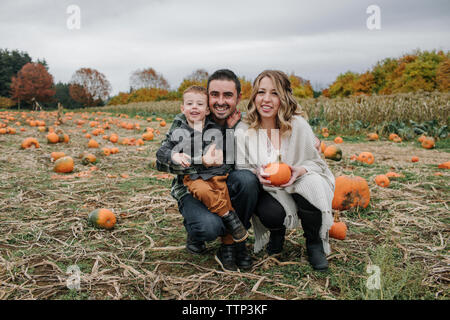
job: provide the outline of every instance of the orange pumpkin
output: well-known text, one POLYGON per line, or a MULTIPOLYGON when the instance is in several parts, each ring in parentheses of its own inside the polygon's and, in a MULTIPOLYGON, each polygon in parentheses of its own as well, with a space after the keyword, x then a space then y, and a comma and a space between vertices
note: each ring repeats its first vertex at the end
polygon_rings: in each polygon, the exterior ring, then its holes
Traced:
POLYGON ((105 156, 109 156, 111 154, 111 150, 108 148, 103 148, 102 151, 105 156))
POLYGON ((372 153, 370 152, 363 152, 361 153, 360 153, 357 159, 358 161, 363 162, 369 164, 373 164, 374 162, 374 157, 372 153))
POLYGON ((321 140, 320 149, 321 147, 321 152, 324 153, 324 152, 327 147, 327 145, 322 141, 321 140))
POLYGON ((96 140, 92 139, 88 142, 88 147, 91 148, 99 148, 99 144, 96 140))
POLYGON ((415 156, 414 155, 411 159, 412 162, 418 162, 419 161, 419 157, 415 156))
POLYGON ((166 125, 166 123, 164 120, 160 122, 160 126, 163 127, 167 126, 166 125))
POLYGON ((97 209, 93 211, 89 214, 88 219, 89 223, 95 226, 95 227, 107 229, 111 229, 115 226, 116 222, 116 217, 112 211, 108 209, 102 208, 101 209, 97 209))
POLYGON ((400 136, 396 135, 398 134, 392 133, 389 135, 389 140, 392 141, 394 141, 395 138, 400 136))
POLYGON ((287 183, 290 179, 292 173, 290 168, 287 164, 280 162, 275 162, 267 165, 264 171, 264 172, 270 176, 266 179, 272 182, 271 183, 271 184, 277 186, 287 183))
POLYGON ((74 167, 74 163, 73 159, 69 156, 64 156, 66 157, 59 158, 59 159, 55 161, 54 170, 55 172, 62 173, 68 173, 73 171, 74 167))
POLYGON ((324 151, 324 155, 326 159, 330 159, 336 161, 340 161, 342 158, 342 151, 338 146, 332 145, 327 147, 326 148, 324 151))
POLYGON ((154 134, 152 132, 149 131, 145 132, 142 136, 143 140, 148 141, 150 141, 154 139, 154 134))
POLYGON ((114 147, 110 149, 111 153, 111 154, 115 154, 119 152, 119 149, 116 147, 114 147))
POLYGON ((390 183, 390 182, 389 178, 385 175, 377 175, 375 178, 375 183, 379 186, 384 187, 388 187, 390 183))
POLYGON ((392 171, 391 171, 389 172, 388 172, 385 174, 388 178, 392 180, 393 179, 404 177, 403 175, 392 171))
POLYGON ((426 136, 425 135, 421 135, 418 139, 418 142, 420 143, 424 142, 422 141, 426 139, 426 136))
POLYGON ((36 138, 31 137, 27 137, 29 138, 24 139, 21 145, 22 150, 23 149, 27 149, 31 147, 32 145, 36 148, 40 148, 39 142, 38 142, 36 138))
POLYGON ((438 168, 443 169, 450 169, 450 161, 446 162, 445 162, 438 165, 438 168))
POLYGON ((422 142, 422 147, 426 149, 430 149, 434 148, 435 144, 435 141, 433 137, 426 137, 422 142))
POLYGON ((339 214, 337 211, 335 214, 334 222, 329 231, 329 237, 341 240, 343 240, 346 238, 347 228, 346 224, 343 222, 339 220, 339 214))
POLYGON ((375 141, 379 139, 379 137, 377 133, 369 133, 368 136, 368 140, 371 141, 375 141))
POLYGON ((52 152, 50 156, 51 156, 51 160, 54 161, 55 161, 65 156, 66 156, 64 152, 52 152))
POLYGON ((353 207, 359 206, 365 208, 367 207, 370 201, 370 190, 367 182, 364 178, 357 176, 349 176, 343 175, 336 178, 335 183, 335 188, 334 197, 332 203, 332 208, 336 210, 347 210, 353 207))
POLYGON ((95 155, 91 154, 84 154, 82 159, 82 163, 85 165, 89 164, 90 163, 95 163, 97 160, 95 155))
POLYGON ((334 140, 335 143, 338 144, 343 143, 343 138, 341 137, 336 137, 334 140))
POLYGON ((59 141, 59 137, 56 133, 52 132, 51 132, 47 135, 47 139, 48 143, 55 144, 53 143, 58 143, 59 141))
POLYGON ((113 143, 117 143, 117 142, 119 138, 117 134, 114 133, 110 135, 109 141, 111 141, 113 143))

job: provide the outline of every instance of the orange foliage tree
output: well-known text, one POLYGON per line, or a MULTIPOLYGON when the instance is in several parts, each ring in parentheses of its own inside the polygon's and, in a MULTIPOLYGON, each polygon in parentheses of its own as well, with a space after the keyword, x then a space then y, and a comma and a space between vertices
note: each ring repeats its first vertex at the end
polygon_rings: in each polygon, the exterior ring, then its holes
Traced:
POLYGON ((183 80, 177 90, 179 94, 181 94, 189 87, 193 85, 197 85, 202 86, 206 88, 209 75, 207 71, 203 69, 197 69, 185 78, 183 80))
POLYGON ((14 75, 12 78, 11 87, 12 99, 18 102, 23 101, 31 103, 34 99, 39 102, 48 102, 55 94, 53 79, 53 77, 41 63, 26 63, 14 78, 14 75))
POLYGON ((239 79, 241 86, 241 92, 242 96, 241 99, 249 99, 251 95, 252 89, 252 83, 244 77, 239 77, 239 79))
POLYGON ((144 88, 155 88, 159 89, 168 90, 170 87, 166 79, 162 75, 158 73, 152 68, 145 68, 147 69, 137 70, 132 73, 130 77, 130 85, 133 90, 144 88))
POLYGON ((107 99, 111 90, 111 86, 105 75, 101 73, 94 69, 88 68, 81 68, 75 72, 71 79, 69 89, 70 96, 76 101, 81 103, 84 105, 89 107, 98 105, 107 99))
POLYGON ((313 89, 311 85, 309 80, 306 80, 298 76, 293 73, 289 76, 289 79, 291 83, 291 87, 293 91, 293 95, 296 97, 301 98, 312 98, 314 95, 313 89))

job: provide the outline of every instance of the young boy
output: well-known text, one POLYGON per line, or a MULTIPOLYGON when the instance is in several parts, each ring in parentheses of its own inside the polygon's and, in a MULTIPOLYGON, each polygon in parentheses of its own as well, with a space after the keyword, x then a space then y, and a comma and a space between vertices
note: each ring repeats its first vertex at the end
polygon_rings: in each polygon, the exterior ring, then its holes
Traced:
POLYGON ((207 117, 210 112, 207 103, 207 92, 205 88, 200 86, 191 86, 184 91, 181 111, 186 120, 175 130, 168 134, 169 139, 166 140, 157 152, 157 157, 161 162, 177 164, 183 172, 183 182, 189 190, 192 195, 206 205, 211 213, 215 213, 220 216, 229 233, 221 238, 224 243, 244 241, 248 236, 247 231, 232 207, 226 182, 231 167, 223 164, 223 129, 207 117), (212 167, 203 165, 202 159, 206 159, 208 163, 213 163, 212 167), (189 174, 189 167, 195 167, 197 173, 189 174), (211 142, 206 138, 211 137, 211 142))

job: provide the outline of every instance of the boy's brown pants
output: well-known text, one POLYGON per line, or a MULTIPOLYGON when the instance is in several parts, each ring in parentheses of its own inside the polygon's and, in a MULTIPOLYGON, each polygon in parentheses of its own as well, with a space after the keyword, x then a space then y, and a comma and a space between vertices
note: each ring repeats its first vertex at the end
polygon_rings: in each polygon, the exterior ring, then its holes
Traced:
MULTIPOLYGON (((223 176, 214 176, 207 180, 200 179, 192 180, 187 174, 184 178, 184 183, 187 187, 192 195, 206 205, 210 212, 215 213, 221 217, 229 211, 234 211, 229 194, 226 182, 228 174, 223 176)), ((226 244, 230 244, 234 242, 230 234, 228 234, 222 237, 222 242, 226 244)))

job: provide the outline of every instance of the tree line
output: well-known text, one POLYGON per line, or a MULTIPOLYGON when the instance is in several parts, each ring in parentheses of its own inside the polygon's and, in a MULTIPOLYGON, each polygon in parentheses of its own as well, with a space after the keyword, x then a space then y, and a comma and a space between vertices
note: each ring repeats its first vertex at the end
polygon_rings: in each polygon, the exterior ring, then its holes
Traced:
MULTIPOLYGON (((192 85, 201 85, 205 86, 209 75, 205 69, 198 69, 185 77, 177 89, 171 90, 168 82, 164 76, 151 67, 132 71, 129 81, 130 87, 129 92, 120 92, 111 98, 111 85, 106 76, 97 70, 90 68, 80 68, 73 74, 69 83, 59 82, 55 84, 53 77, 48 71, 48 66, 45 60, 32 60, 28 53, 16 50, 0 49, 0 107, 29 108, 41 104, 54 110, 60 102, 65 108, 71 109, 96 106, 126 104, 136 102, 171 100, 180 100, 183 90, 192 85)), ((372 69, 360 74, 350 71, 339 75, 329 87, 321 91, 314 91, 309 81, 293 73, 289 75, 294 96, 298 98, 312 98, 322 95, 329 98, 344 97, 359 95, 388 94, 421 90, 428 91, 448 91, 450 86, 450 54, 442 51, 423 51, 417 50, 410 54, 406 54, 399 58, 387 58, 378 62, 372 69)), ((244 77, 239 77, 241 84, 243 100, 249 98, 252 90, 252 82, 244 77)))

